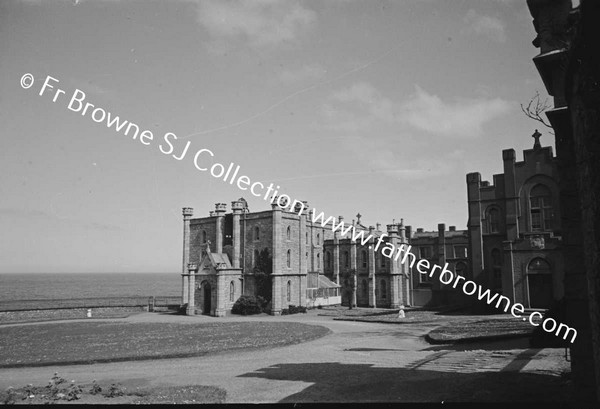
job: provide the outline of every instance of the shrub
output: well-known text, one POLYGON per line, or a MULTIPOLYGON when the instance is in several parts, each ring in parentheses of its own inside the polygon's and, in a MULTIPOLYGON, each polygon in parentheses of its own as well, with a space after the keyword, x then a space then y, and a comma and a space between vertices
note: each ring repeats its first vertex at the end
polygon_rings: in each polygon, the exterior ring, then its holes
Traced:
POLYGON ((110 398, 117 397, 125 395, 125 388, 121 386, 123 385, 112 383, 114 384, 111 384, 108 390, 104 395, 105 397, 110 398))
POLYGON ((302 306, 289 305, 287 309, 283 309, 282 311, 282 315, 287 315, 301 313, 306 313, 307 310, 306 307, 302 306))
POLYGON ((258 314, 262 312, 261 306, 259 302, 256 297, 252 296, 242 295, 235 303, 232 308, 232 314, 247 315, 258 314))
POLYGON ((177 314, 182 315, 186 315, 187 313, 187 311, 188 303, 185 303, 178 308, 177 313, 177 314))

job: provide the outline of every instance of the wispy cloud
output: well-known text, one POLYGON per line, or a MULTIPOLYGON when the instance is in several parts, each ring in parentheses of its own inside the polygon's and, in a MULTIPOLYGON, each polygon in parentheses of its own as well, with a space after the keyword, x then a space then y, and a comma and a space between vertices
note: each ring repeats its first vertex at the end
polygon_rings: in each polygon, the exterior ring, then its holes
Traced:
POLYGON ((457 99, 453 102, 445 102, 440 97, 430 94, 416 85, 416 92, 409 100, 401 105, 401 120, 420 130, 439 135, 466 138, 476 137, 482 134, 484 124, 491 120, 507 113, 510 109, 509 102, 498 98, 490 99, 457 99))
POLYGON ((256 47, 271 46, 295 40, 297 36, 306 30, 316 19, 316 13, 312 10, 305 7, 297 1, 289 0, 232 0, 228 1, 216 0, 206 0, 198 3, 198 19, 200 23, 208 32, 211 37, 216 40, 241 40, 250 45, 256 47))
POLYGON ((504 43, 506 40, 505 25, 503 21, 498 18, 477 13, 474 9, 470 9, 465 16, 464 20, 466 25, 466 30, 480 35, 484 35, 493 40, 499 42, 504 43))
POLYGON ((410 132, 419 131, 432 135, 457 138, 472 138, 482 135, 484 125, 488 122, 507 113, 510 109, 510 102, 497 98, 487 98, 473 99, 457 98, 453 101, 444 101, 439 96, 428 93, 419 86, 415 86, 415 93, 403 101, 395 101, 385 96, 370 84, 362 82, 336 92, 332 94, 328 102, 323 105, 322 113, 326 119, 328 129, 347 132, 364 133, 381 124, 390 124, 396 127, 401 127, 410 132))

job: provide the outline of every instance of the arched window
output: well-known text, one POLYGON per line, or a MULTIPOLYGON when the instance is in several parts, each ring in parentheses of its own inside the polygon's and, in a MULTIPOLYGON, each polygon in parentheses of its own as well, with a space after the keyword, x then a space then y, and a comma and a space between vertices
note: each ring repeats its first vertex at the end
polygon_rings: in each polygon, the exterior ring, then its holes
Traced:
POLYGON ((331 254, 328 250, 325 254, 325 258, 326 268, 329 269, 331 268, 331 254))
POLYGON ((380 282, 380 292, 382 300, 387 298, 387 290, 386 286, 387 284, 385 280, 383 278, 380 282))
POLYGON ((258 250, 256 249, 255 248, 254 253, 253 266, 256 267, 258 266, 258 263, 260 254, 258 250))
POLYGON ((345 267, 349 267, 349 255, 348 251, 345 251, 344 254, 344 263, 345 267))
POLYGON ((291 300, 291 281, 288 281, 287 284, 287 301, 290 302, 291 300))
POLYGON ((291 238, 291 228, 289 225, 287 228, 287 240, 290 240, 291 238))
POLYGON ((367 253, 364 249, 361 253, 362 265, 363 268, 366 268, 367 266, 368 261, 367 260, 367 253))
POLYGON ((288 249, 287 252, 287 266, 288 268, 291 267, 291 250, 288 249))
POLYGON ((308 236, 309 237, 308 233, 307 231, 305 235, 306 239, 306 244, 310 243, 309 242, 308 236))
POLYGON ((234 302, 235 292, 235 285, 234 281, 231 281, 230 284, 230 302, 234 302))
POLYGON ((497 208, 493 208, 489 210, 488 215, 488 233, 496 233, 500 232, 500 213, 498 209, 497 208))
POLYGON ((317 270, 320 270, 321 264, 320 257, 320 253, 317 253, 317 270))
POLYGON ((366 280, 364 278, 361 283, 362 289, 362 295, 365 296, 367 295, 368 289, 368 285, 366 280))
POLYGON ((537 185, 530 191, 530 204, 531 226, 532 231, 542 231, 551 230, 553 226, 552 220, 553 216, 552 207, 552 196, 550 190, 545 185, 537 185))
POLYGON ((202 243, 206 243, 207 241, 207 234, 205 230, 202 230, 202 243))
POLYGON ((254 240, 259 240, 260 238, 260 231, 258 226, 254 228, 254 240))
POLYGON ((317 233, 316 238, 316 244, 319 245, 320 245, 320 235, 321 234, 317 233))

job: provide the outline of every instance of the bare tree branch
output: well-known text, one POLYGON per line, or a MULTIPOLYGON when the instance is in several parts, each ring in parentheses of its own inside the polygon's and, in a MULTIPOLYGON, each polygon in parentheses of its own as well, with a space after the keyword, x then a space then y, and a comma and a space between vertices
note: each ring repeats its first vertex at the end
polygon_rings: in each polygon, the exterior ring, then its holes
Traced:
MULTIPOLYGON (((552 108, 552 105, 548 102, 548 98, 542 101, 537 90, 535 94, 529 102, 526 107, 520 103, 521 109, 526 116, 532 119, 541 123, 549 129, 553 129, 551 125, 543 115, 547 109, 552 108)), ((553 130, 548 132, 554 135, 553 130)))

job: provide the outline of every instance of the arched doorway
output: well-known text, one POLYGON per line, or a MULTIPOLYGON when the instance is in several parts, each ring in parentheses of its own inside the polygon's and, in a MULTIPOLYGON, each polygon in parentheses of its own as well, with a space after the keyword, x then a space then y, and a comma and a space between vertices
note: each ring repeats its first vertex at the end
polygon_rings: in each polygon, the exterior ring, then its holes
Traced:
POLYGON ((527 274, 529 293, 529 308, 550 308, 552 304, 553 299, 552 270, 548 262, 540 258, 535 258, 527 265, 527 274))
POLYGON ((210 315, 211 311, 211 288, 210 283, 206 282, 203 285, 203 314, 207 314, 210 315))

